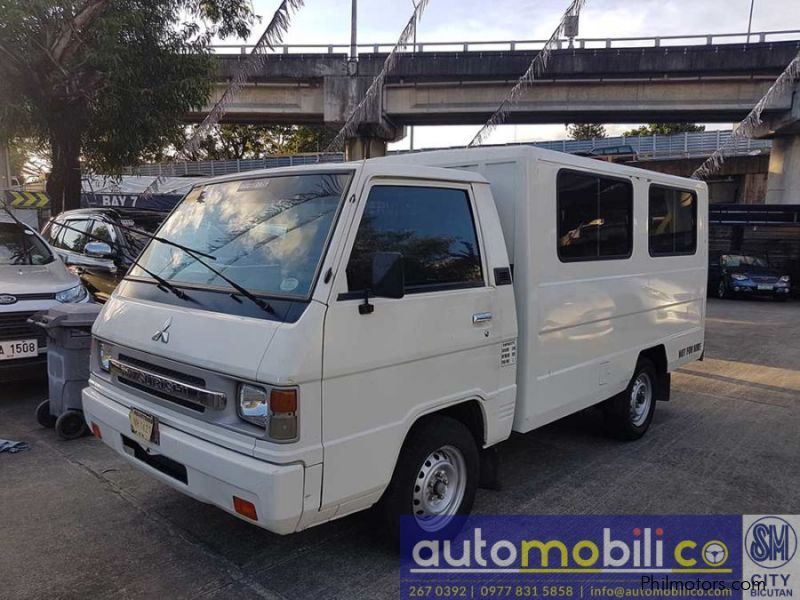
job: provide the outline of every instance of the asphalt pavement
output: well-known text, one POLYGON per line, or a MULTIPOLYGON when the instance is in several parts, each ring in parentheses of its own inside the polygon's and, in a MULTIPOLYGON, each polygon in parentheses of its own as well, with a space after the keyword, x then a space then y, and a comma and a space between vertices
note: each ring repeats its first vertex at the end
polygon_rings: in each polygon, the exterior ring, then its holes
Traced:
MULTIPOLYGON (((0 598, 315 598, 395 598, 399 588, 398 559, 367 512, 290 536, 280 537, 247 524, 215 508, 190 499, 143 474, 91 436, 70 442, 58 441, 53 431, 40 428, 33 417, 36 404, 47 396, 42 382, 0 387, 0 438, 27 441, 32 449, 13 455, 0 453, 0 598)), ((605 436, 597 410, 589 410, 525 435, 516 435, 500 447, 504 490, 479 492, 474 511, 489 514, 597 514, 658 513, 691 514, 800 513, 800 302, 709 301, 705 362, 692 364, 673 375, 673 400, 658 405, 653 425, 645 438, 635 443, 620 443, 605 436)))

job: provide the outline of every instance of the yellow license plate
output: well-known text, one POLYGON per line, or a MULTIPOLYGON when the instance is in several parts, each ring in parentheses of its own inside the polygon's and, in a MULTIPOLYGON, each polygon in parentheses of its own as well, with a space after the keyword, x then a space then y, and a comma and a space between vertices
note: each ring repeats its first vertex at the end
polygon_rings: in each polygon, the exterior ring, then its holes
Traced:
POLYGON ((129 416, 131 431, 137 437, 147 442, 158 444, 159 440, 158 419, 154 416, 135 409, 131 409, 129 416))

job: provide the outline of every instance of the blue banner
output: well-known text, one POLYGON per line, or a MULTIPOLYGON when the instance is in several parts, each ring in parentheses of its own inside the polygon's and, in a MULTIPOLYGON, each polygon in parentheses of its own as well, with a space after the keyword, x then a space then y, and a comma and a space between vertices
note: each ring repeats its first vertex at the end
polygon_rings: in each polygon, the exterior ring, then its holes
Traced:
POLYGON ((735 598, 791 597, 800 593, 800 557, 796 557, 798 518, 765 516, 674 515, 592 516, 474 516, 461 520, 461 532, 450 541, 424 532, 412 516, 404 519, 401 525, 401 594, 403 598, 735 598))

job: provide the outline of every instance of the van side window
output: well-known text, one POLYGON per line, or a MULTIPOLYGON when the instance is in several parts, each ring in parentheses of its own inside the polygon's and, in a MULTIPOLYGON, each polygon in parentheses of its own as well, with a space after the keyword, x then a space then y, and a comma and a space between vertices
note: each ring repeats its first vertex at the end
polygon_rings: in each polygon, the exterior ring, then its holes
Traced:
POLYGON ((697 197, 693 192, 652 185, 649 191, 649 221, 648 234, 650 255, 654 257, 665 256, 695 254, 697 246, 697 197))
POLYGON ((479 247, 468 194, 464 190, 427 187, 385 185, 372 187, 368 197, 346 272, 349 292, 362 291, 370 286, 373 255, 377 252, 401 252, 404 258, 405 280, 407 293, 466 287, 478 287, 484 284, 479 247))
POLYGON ((557 183, 558 229, 558 257, 563 262, 629 258, 632 252, 633 188, 631 181, 566 170, 561 170, 558 175, 557 183))

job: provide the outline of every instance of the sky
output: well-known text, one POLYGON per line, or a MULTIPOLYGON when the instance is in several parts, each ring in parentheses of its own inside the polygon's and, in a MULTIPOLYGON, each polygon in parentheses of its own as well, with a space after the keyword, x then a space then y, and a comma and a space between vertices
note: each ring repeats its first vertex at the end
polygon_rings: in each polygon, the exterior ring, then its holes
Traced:
MULTIPOLYGON (((580 16, 580 37, 622 37, 747 32, 751 0, 588 0, 580 16)), ((418 42, 546 39, 552 34, 570 0, 430 0, 418 28, 418 42)), ((350 0, 305 0, 305 5, 293 18, 285 42, 291 44, 316 43, 346 44, 350 38, 350 0)), ((394 43, 412 14, 412 0, 358 0, 358 43, 394 43)), ((800 30, 800 0, 754 0, 752 31, 800 30)), ((463 145, 469 142, 479 126, 447 126, 443 127, 415 127, 414 148, 463 145)), ((499 127, 486 143, 501 143, 566 138, 564 125, 520 125, 499 127)), ((279 0, 253 0, 255 10, 267 22, 279 4, 279 0)), ((608 135, 618 135, 631 126, 611 125, 607 127, 608 135)), ((409 147, 409 136, 393 145, 397 149, 409 147)), ((731 128, 731 124, 707 124, 708 129, 731 128)))

